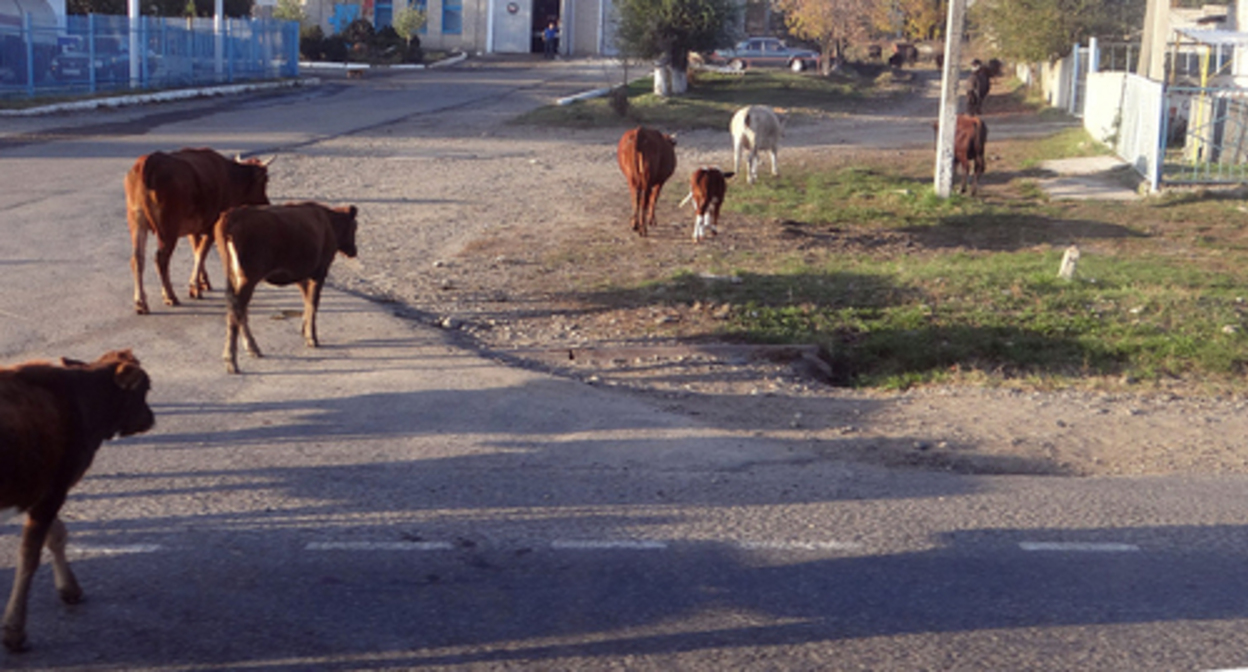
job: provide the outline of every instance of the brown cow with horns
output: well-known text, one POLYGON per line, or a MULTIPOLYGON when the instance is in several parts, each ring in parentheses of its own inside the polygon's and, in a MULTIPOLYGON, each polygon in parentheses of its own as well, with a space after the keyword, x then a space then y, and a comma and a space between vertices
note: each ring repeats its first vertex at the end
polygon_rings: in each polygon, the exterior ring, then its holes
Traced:
POLYGON ((266 192, 269 161, 229 159, 210 149, 183 149, 172 153, 156 152, 140 157, 125 177, 127 217, 133 245, 131 265, 135 284, 135 309, 138 314, 150 313, 143 285, 143 267, 146 255, 146 240, 149 232, 154 233, 159 244, 154 261, 161 281, 164 303, 171 306, 180 305, 169 280, 169 261, 180 237, 187 235, 194 249, 194 264, 190 279, 190 298, 201 298, 202 292, 211 289, 204 263, 212 241, 212 229, 222 212, 231 207, 248 204, 269 204, 266 192))

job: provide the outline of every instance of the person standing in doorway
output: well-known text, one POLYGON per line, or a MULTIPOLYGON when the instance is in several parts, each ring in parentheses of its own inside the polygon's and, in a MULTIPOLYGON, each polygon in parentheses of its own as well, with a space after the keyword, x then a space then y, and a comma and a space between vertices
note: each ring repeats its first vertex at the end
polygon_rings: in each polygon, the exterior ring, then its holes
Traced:
POLYGON ((547 27, 543 32, 544 48, 544 54, 546 59, 553 59, 557 52, 557 43, 559 32, 556 21, 550 21, 547 27))

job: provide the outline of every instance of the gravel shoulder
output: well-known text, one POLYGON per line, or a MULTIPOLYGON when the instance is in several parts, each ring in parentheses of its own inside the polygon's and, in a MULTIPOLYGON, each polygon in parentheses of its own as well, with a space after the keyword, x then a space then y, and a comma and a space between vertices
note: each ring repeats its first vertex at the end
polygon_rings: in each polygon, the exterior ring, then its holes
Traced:
MULTIPOLYGON (((585 299, 583 272, 605 256, 628 255, 636 259, 624 281, 662 276, 672 257, 695 266, 713 254, 688 242, 692 214, 675 206, 685 191, 684 179, 672 180, 662 198, 659 232, 642 241, 627 229, 628 197, 614 157, 618 129, 573 130, 511 125, 507 120, 532 106, 531 96, 416 118, 298 148, 274 165, 274 200, 309 199, 355 203, 361 208, 360 257, 334 265, 335 285, 392 304, 395 313, 449 329, 485 356, 652 398, 664 407, 728 429, 804 443, 827 456, 874 464, 996 474, 1101 475, 1248 472, 1248 429, 1243 399, 1203 397, 1182 389, 1047 392, 994 388, 933 388, 897 393, 838 389, 819 381, 818 365, 799 355, 716 347, 710 338, 719 306, 627 306, 585 299)), ((885 113, 800 120, 789 129, 781 153, 781 170, 835 156, 852 163, 860 153, 888 151, 928 161, 936 94, 929 86, 885 113)), ((732 165, 727 132, 695 131, 678 136, 678 177, 697 165, 732 165)), ((729 215, 713 245, 756 247, 762 255, 787 241, 781 224, 748 231, 729 215)), ((1066 124, 1018 117, 989 119, 995 138, 1053 132, 1066 124)), ((726 281, 707 272, 707 282, 726 281)))

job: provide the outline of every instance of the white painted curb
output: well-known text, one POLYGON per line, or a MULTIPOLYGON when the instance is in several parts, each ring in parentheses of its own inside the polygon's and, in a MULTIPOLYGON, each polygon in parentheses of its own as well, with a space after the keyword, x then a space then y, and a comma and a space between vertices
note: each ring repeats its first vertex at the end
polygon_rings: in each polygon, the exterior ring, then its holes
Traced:
POLYGON ((57 112, 93 110, 103 108, 114 108, 154 102, 166 102, 196 98, 238 94, 248 92, 319 84, 320 80, 315 78, 302 78, 297 80, 184 89, 143 94, 136 94, 61 103, 16 110, 0 110, 0 117, 16 117, 35 116, 57 112))

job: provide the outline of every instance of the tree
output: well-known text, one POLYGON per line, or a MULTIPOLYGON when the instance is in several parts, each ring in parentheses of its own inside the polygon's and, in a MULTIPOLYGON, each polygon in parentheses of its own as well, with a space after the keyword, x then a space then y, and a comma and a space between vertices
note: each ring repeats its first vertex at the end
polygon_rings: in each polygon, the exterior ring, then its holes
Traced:
POLYGON ((1128 0, 979 0, 970 9, 969 16, 975 27, 996 46, 997 51, 1007 59, 1023 62, 1037 62, 1052 61, 1069 54, 1073 44, 1091 36, 1107 35, 1120 36, 1138 28, 1142 22, 1142 4, 1128 0))
POLYGON ((410 47, 412 37, 417 37, 420 30, 425 25, 427 18, 425 12, 411 5, 408 5, 394 14, 392 24, 399 36, 405 39, 410 47))
POLYGON ((872 0, 776 0, 776 7, 784 12, 785 21, 791 32, 798 37, 818 42, 821 47, 821 66, 825 73, 830 70, 834 59, 837 63, 843 60, 845 50, 851 40, 864 39, 869 35, 868 18, 871 14, 872 0))
POLYGON ((301 25, 306 22, 308 18, 307 14, 299 0, 278 0, 273 11, 273 18, 281 20, 298 21, 301 25))
POLYGON ((734 29, 739 20, 739 8, 735 0, 619 0, 615 5, 619 18, 617 29, 617 46, 626 58, 658 59, 655 69, 655 93, 662 96, 677 95, 687 92, 687 72, 690 52, 704 52, 731 45, 736 37, 734 29))
POLYGON ((873 16, 874 27, 880 32, 888 34, 900 34, 909 39, 926 40, 938 38, 942 34, 947 13, 947 6, 945 0, 879 0, 874 7, 873 16))

